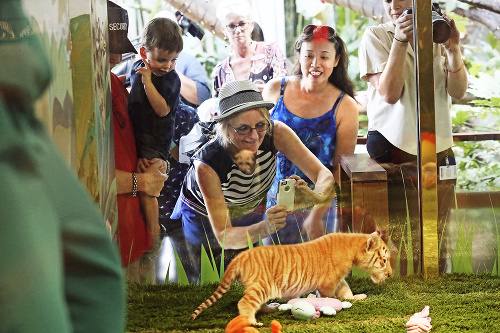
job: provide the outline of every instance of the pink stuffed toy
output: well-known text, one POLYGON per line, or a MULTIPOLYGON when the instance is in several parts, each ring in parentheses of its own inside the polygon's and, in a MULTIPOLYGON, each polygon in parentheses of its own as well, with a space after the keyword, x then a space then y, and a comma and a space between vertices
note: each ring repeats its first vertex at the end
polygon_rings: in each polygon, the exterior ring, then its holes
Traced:
POLYGON ((429 306, 425 306, 423 310, 420 312, 413 315, 406 324, 407 329, 407 333, 414 333, 429 332, 433 326, 429 323, 431 322, 431 318, 427 316, 429 316, 429 306))

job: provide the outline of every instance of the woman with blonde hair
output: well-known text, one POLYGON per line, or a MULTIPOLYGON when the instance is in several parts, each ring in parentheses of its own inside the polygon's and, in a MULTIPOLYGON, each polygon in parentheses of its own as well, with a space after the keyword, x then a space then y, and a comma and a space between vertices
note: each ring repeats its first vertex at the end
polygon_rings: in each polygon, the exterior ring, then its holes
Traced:
POLYGON ((251 80, 262 91, 264 84, 273 78, 280 77, 286 75, 285 62, 282 52, 276 42, 259 42, 252 40, 252 34, 255 24, 251 17, 252 10, 248 2, 241 0, 222 0, 217 7, 217 18, 222 22, 222 29, 226 39, 229 43, 229 53, 228 57, 216 65, 212 73, 213 81, 213 93, 216 98, 220 89, 225 82, 237 80, 251 80))

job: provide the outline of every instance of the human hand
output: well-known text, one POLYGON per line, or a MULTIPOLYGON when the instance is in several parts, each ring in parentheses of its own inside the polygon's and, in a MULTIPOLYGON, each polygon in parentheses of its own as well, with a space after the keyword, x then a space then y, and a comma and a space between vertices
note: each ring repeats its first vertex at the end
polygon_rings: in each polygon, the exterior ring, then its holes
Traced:
POLYGON ((160 158, 153 158, 153 159, 149 161, 149 165, 158 165, 158 169, 163 173, 167 173, 168 166, 168 162, 160 158))
POLYGON ((143 183, 141 187, 142 191, 151 196, 158 197, 164 185, 164 182, 168 179, 168 175, 161 171, 162 165, 163 160, 159 159, 155 159, 154 162, 150 163, 148 167, 144 171, 141 175, 143 176, 143 183))
POLYGON ((286 225, 286 218, 287 214, 285 205, 277 205, 267 209, 264 222, 266 226, 266 230, 268 235, 274 234, 275 233, 286 225))
POLYGON ((136 170, 141 173, 145 172, 146 169, 151 165, 152 161, 151 159, 151 161, 145 158, 138 158, 137 163, 137 165, 136 170))
POLYGON ((138 74, 142 75, 142 83, 144 84, 148 82, 151 82, 151 72, 152 74, 151 68, 147 60, 148 59, 143 59, 144 65, 144 67, 140 67, 136 69, 136 74, 138 74))
POLYGON ((443 18, 447 21, 450 26, 451 30, 451 34, 449 39, 445 42, 442 44, 445 48, 445 49, 449 51, 457 49, 459 45, 460 41, 460 33, 456 25, 454 20, 449 18, 446 14, 443 14, 443 18))
POLYGON ((413 15, 411 14, 405 14, 407 15, 402 15, 398 17, 398 18, 395 22, 395 39, 404 42, 408 41, 412 41, 413 37, 413 15))

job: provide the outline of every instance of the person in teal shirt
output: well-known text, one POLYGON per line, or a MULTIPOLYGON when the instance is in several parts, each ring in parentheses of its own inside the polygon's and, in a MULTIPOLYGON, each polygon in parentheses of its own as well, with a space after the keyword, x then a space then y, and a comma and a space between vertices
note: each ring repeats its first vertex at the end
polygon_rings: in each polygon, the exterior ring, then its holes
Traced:
POLYGON ((43 124, 34 114, 34 103, 49 84, 51 71, 41 40, 33 31, 22 9, 22 2, 18 0, 0 0, 0 124, 0 253, 0 332, 125 332, 125 285, 117 248, 113 243, 102 216, 74 173, 68 166, 44 128, 43 124))

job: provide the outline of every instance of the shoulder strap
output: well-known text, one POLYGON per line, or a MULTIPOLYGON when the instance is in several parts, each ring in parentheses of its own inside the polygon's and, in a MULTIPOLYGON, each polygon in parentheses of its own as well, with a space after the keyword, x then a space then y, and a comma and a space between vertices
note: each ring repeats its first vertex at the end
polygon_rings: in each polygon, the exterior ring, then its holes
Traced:
POLYGON ((284 92, 284 90, 286 82, 286 77, 282 77, 281 83, 280 96, 283 96, 284 92))
POLYGON ((345 93, 342 91, 336 100, 332 108, 334 110, 334 114, 336 115, 338 106, 340 103, 345 93))

